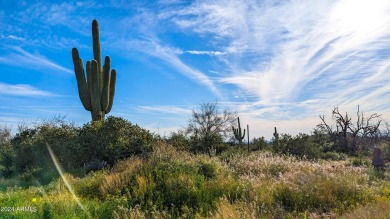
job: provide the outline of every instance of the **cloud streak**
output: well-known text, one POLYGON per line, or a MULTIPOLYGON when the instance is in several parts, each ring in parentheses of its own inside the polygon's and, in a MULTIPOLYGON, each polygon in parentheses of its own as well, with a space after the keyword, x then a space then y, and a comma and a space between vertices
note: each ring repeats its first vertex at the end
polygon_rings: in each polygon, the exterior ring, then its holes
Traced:
POLYGON ((320 112, 325 108, 329 110, 336 105, 342 105, 349 109, 355 109, 357 104, 366 104, 371 110, 380 109, 372 106, 390 106, 389 103, 383 104, 383 97, 389 97, 390 71, 388 63, 390 63, 390 2, 383 0, 374 2, 345 0, 341 1, 289 1, 277 4, 270 1, 257 2, 253 1, 224 1, 198 1, 187 7, 182 7, 171 13, 169 18, 181 29, 216 39, 215 45, 221 53, 218 57, 230 71, 230 75, 224 75, 217 78, 220 83, 234 85, 241 90, 244 96, 256 97, 256 101, 269 105, 283 105, 279 112, 287 111, 290 116, 297 117, 303 113, 320 112), (305 101, 309 101, 300 111, 296 110, 296 106, 305 101))
MULTIPOLYGON (((218 96, 222 96, 220 92, 212 80, 205 74, 199 70, 190 66, 185 63, 180 59, 179 55, 183 53, 181 50, 170 46, 164 45, 160 42, 160 40, 154 37, 153 37, 142 40, 126 40, 126 43, 131 51, 135 50, 142 53, 146 54, 149 56, 162 60, 181 73, 190 79, 209 88, 212 92, 218 96)), ((123 45, 123 41, 119 44, 123 45)))
POLYGON ((73 74, 73 71, 58 64, 53 61, 52 61, 45 57, 38 54, 32 54, 26 51, 19 47, 10 47, 11 52, 4 56, 0 56, 0 63, 6 64, 7 65, 18 66, 22 66, 25 68, 31 69, 48 70, 52 70, 69 74, 73 74))
POLYGON ((41 90, 29 85, 23 84, 15 84, 17 85, 8 84, 0 82, 0 94, 3 95, 20 96, 37 97, 56 96, 56 95, 50 92, 45 91, 41 90))

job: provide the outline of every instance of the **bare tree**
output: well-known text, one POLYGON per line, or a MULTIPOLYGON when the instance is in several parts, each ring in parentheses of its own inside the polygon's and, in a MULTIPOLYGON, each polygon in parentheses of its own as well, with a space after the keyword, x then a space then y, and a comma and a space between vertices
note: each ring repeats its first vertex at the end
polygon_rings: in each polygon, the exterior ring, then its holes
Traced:
POLYGON ((336 106, 332 111, 332 119, 334 119, 336 123, 336 129, 331 125, 326 122, 324 116, 319 116, 322 121, 322 123, 318 125, 319 128, 327 131, 330 136, 335 140, 338 140, 343 146, 343 150, 354 150, 356 146, 356 141, 359 137, 361 139, 368 138, 373 139, 377 137, 380 133, 379 127, 383 121, 380 114, 375 113, 366 118, 363 111, 360 111, 359 105, 356 113, 357 117, 356 123, 352 123, 352 119, 347 112, 343 115, 336 106))
POLYGON ((11 137, 11 128, 6 126, 0 126, 0 144, 3 144, 7 142, 11 139, 12 135, 11 137))
POLYGON ((207 147, 211 147, 213 143, 216 138, 227 138, 231 132, 231 126, 237 117, 237 113, 226 110, 221 111, 218 106, 217 102, 213 103, 204 103, 200 104, 200 110, 192 110, 192 118, 189 120, 189 124, 186 130, 186 133, 196 139, 200 139, 203 145, 202 148, 206 149, 207 147))

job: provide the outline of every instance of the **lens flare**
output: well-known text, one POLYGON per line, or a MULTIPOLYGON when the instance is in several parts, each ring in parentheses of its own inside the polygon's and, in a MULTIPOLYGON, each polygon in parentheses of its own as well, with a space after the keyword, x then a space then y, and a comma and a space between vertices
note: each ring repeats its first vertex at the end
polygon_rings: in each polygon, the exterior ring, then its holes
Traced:
POLYGON ((83 206, 78 198, 75 194, 70 184, 64 175, 61 165, 60 165, 56 156, 49 145, 50 144, 46 144, 47 148, 54 163, 56 168, 65 184, 71 194, 73 198, 82 210, 89 215, 86 208, 83 206))

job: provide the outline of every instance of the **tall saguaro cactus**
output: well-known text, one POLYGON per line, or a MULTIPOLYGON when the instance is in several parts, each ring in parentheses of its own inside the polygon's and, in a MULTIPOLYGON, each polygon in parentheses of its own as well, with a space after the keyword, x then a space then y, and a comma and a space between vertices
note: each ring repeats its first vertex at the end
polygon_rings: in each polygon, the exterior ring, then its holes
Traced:
POLYGON ((103 121, 106 113, 107 115, 111 110, 115 92, 116 74, 116 70, 112 69, 110 74, 110 57, 106 55, 103 67, 102 67, 100 51, 100 43, 98 22, 93 19, 92 26, 93 52, 94 59, 86 62, 86 77, 83 66, 83 62, 79 55, 77 48, 72 48, 72 54, 74 67, 80 99, 85 109, 91 111, 92 121, 103 121))
POLYGON ((245 135, 245 128, 243 134, 242 133, 242 129, 241 129, 239 117, 238 118, 238 128, 234 128, 234 126, 232 126, 233 132, 236 139, 238 140, 240 145, 242 144, 242 140, 244 139, 245 135))

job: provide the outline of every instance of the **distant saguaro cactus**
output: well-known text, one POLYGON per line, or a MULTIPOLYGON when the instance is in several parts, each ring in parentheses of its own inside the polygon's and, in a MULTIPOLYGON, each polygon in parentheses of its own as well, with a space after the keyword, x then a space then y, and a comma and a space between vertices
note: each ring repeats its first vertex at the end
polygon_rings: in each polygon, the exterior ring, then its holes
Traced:
POLYGON ((94 59, 86 62, 86 78, 83 66, 83 62, 79 55, 77 48, 72 48, 72 54, 74 67, 80 99, 85 109, 91 111, 92 121, 103 121, 106 113, 107 115, 111 110, 115 92, 116 70, 112 69, 110 74, 110 57, 106 55, 103 67, 101 61, 99 31, 98 22, 93 19, 92 26, 93 50, 94 59))
POLYGON ((248 147, 248 153, 250 151, 250 147, 249 134, 249 126, 247 123, 247 137, 248 143, 247 141, 248 147))
POLYGON ((243 134, 242 133, 242 129, 241 129, 239 117, 238 118, 238 128, 234 128, 234 126, 232 126, 233 132, 236 139, 238 140, 240 145, 242 144, 242 140, 244 139, 245 135, 245 128, 243 134))
POLYGON ((274 129, 275 130, 273 134, 276 140, 278 140, 279 139, 279 135, 277 131, 277 129, 275 126, 274 129))
POLYGON ((277 132, 277 128, 276 127, 274 128, 275 132, 273 134, 275 140, 274 144, 275 143, 277 147, 279 143, 279 133, 277 132))

